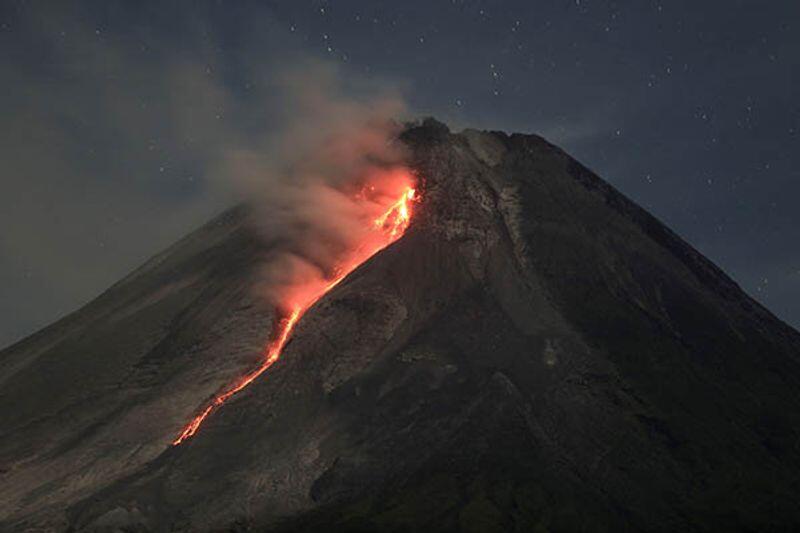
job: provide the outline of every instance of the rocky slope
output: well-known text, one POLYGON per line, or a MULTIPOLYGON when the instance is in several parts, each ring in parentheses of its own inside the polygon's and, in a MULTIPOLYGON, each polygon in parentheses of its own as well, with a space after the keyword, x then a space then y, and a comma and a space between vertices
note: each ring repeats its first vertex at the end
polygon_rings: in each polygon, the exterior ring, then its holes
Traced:
POLYGON ((81 310, 0 354, 0 529, 175 531, 250 529, 284 531, 352 530, 357 531, 751 531, 788 530, 800 524, 800 335, 749 298, 728 277, 660 223, 556 147, 535 136, 470 131, 454 134, 431 119, 403 133, 424 197, 405 236, 358 269, 303 316, 281 358, 263 377, 219 410, 187 445, 169 447, 176 432, 215 391, 254 365, 275 317, 254 293, 263 245, 249 228, 245 208, 229 211, 149 262, 81 310))

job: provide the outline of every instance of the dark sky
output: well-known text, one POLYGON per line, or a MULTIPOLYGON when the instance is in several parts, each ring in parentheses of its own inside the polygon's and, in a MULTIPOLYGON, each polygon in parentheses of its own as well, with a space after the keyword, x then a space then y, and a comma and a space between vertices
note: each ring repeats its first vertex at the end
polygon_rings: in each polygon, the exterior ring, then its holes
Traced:
POLYGON ((7 345, 82 305, 152 255, 235 200, 216 164, 219 154, 281 125, 272 81, 279 71, 313 56, 340 64, 344 84, 399 89, 413 115, 433 114, 457 129, 469 127, 538 133, 555 142, 650 211, 729 273, 744 289, 793 326, 800 326, 800 4, 797 0, 470 1, 226 2, 75 2, 5 2, 0 4, 0 346, 7 345))

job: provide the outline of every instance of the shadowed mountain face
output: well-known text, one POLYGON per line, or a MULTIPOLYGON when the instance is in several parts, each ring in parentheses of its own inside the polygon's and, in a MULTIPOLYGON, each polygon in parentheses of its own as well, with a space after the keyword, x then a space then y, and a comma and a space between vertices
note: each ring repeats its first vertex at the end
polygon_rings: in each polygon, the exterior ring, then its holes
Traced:
POLYGON ((356 531, 769 531, 800 526, 800 336, 748 297, 724 274, 666 228, 568 156, 539 137, 467 131, 457 135, 431 120, 402 134, 422 183, 422 201, 405 236, 357 269, 304 315, 279 361, 247 389, 220 408, 185 445, 169 447, 179 430, 215 392, 256 365, 276 316, 255 292, 264 246, 250 229, 245 208, 229 211, 150 261, 83 309, 0 354, 0 529, 175 531, 246 529, 285 531, 351 530, 356 531))

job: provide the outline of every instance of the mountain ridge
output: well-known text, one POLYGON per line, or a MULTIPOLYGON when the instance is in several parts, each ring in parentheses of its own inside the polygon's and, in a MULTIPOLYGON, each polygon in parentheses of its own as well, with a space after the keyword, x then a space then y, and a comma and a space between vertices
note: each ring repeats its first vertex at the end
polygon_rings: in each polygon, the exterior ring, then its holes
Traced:
MULTIPOLYGON (((409 148, 408 165, 420 176, 423 198, 405 236, 361 266, 306 313, 276 366, 212 417, 191 442, 173 450, 168 444, 182 424, 220 387, 253 366, 275 320, 274 311, 255 295, 256 268, 264 248, 241 211, 226 215, 164 253, 162 262, 135 271, 116 286, 121 295, 116 314, 84 308, 77 329, 12 373, 18 383, 4 394, 27 400, 0 411, 4 445, 0 446, 0 525, 81 530, 208 530, 229 528, 298 531, 329 527, 362 531, 621 530, 787 530, 800 522, 795 503, 800 485, 800 451, 796 447, 800 407, 800 335, 743 293, 731 279, 656 219, 555 146, 536 136, 467 130, 456 135, 439 122, 428 120, 406 129, 399 139, 409 148), (54 410, 71 420, 41 418, 54 410)), ((0 380, 12 377, 0 365, 0 380)))

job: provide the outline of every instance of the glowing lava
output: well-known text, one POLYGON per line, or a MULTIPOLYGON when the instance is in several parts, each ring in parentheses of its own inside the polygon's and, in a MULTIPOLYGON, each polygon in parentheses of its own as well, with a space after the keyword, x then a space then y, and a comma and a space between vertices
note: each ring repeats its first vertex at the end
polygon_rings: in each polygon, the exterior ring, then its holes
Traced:
MULTIPOLYGON (((350 273, 376 253, 401 237, 410 224, 413 203, 419 199, 415 189, 411 185, 405 184, 399 197, 378 216, 374 218, 362 242, 343 260, 330 278, 323 280, 311 281, 294 292, 285 304, 288 314, 279 321, 274 337, 267 347, 263 361, 259 366, 216 395, 203 410, 186 425, 181 433, 171 444, 178 445, 195 435, 204 421, 213 411, 250 384, 278 360, 295 326, 307 309, 339 283, 350 273)), ((365 198, 365 193, 361 192, 360 197, 365 198)))

